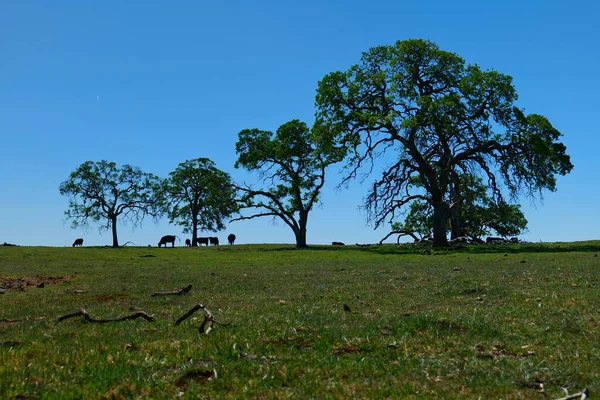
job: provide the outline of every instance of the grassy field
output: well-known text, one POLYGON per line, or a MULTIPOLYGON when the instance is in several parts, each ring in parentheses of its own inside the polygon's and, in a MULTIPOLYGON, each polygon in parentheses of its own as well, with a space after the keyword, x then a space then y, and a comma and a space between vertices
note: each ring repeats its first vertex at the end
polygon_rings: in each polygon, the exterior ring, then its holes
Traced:
POLYGON ((207 248, 86 248, 0 247, 0 361, 0 398, 42 399, 147 398, 295 398, 472 398, 495 399, 563 397, 567 385, 571 394, 587 388, 592 399, 600 393, 600 242, 567 243, 472 247, 459 250, 421 254, 420 250, 392 246, 346 247, 317 246, 304 251, 285 245, 224 246, 207 248), (174 322, 197 303, 203 303, 224 326, 216 325, 207 336, 198 331, 204 315, 199 312, 176 327, 174 322), (79 317, 58 321, 59 317, 83 309, 96 319, 120 318, 142 310, 156 318, 154 322, 141 319, 94 324, 79 317), (191 292, 180 296, 149 296, 154 292, 178 289, 192 284, 191 292))

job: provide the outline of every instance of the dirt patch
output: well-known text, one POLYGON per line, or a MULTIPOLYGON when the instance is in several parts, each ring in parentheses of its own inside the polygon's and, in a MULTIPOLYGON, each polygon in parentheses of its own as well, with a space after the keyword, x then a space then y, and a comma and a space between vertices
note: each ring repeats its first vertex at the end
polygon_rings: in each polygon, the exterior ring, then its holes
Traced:
POLYGON ((47 285, 59 284, 63 282, 68 281, 74 278, 74 276, 41 276, 37 277, 8 277, 0 278, 0 289, 16 289, 23 290, 33 288, 41 288, 47 285))

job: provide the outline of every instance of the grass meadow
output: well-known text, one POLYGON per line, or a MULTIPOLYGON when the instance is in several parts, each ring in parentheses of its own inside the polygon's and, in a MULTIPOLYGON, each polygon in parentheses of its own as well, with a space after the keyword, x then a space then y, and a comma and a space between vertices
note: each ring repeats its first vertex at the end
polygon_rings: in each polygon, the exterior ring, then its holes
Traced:
POLYGON ((102 248, 0 247, 0 368, 0 398, 43 399, 112 399, 237 398, 278 399, 419 398, 542 399, 564 397, 563 386, 572 394, 587 388, 592 399, 600 392, 600 242, 589 242, 466 247, 458 250, 422 252, 418 249, 389 245, 365 247, 314 246, 302 251, 287 245, 245 245, 193 248, 102 248), (141 319, 96 324, 79 317, 58 321, 59 317, 83 309, 96 319, 120 318, 142 310, 156 318, 153 322, 141 319), (198 330, 204 316, 200 311, 176 327, 175 321, 198 303, 204 304, 219 322, 207 336, 198 330), (149 296, 153 292, 179 289, 192 284, 191 292, 178 296, 149 296))

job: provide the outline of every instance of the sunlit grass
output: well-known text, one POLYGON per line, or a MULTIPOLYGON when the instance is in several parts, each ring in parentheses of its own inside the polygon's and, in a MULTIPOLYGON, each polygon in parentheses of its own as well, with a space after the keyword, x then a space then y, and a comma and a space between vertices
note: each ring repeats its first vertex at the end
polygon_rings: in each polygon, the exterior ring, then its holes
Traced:
POLYGON ((599 242, 480 247, 422 255, 420 250, 387 246, 369 248, 317 246, 305 251, 284 245, 223 246, 207 248, 84 248, 0 247, 0 282, 22 278, 43 280, 52 277, 64 280, 40 288, 6 289, 0 299, 0 398, 31 395, 40 398, 274 398, 543 398, 538 383, 543 383, 548 396, 563 396, 561 386, 569 386, 572 392, 587 388, 594 392, 600 389, 600 337, 599 242), (156 322, 137 320, 101 324, 87 323, 80 317, 57 322, 57 317, 74 312, 83 307, 95 318, 117 318, 142 310, 156 317, 156 322), (175 320, 200 301, 226 326, 215 325, 209 335, 200 335, 201 312, 176 327, 175 320), (194 285, 188 295, 151 297, 149 293, 180 288, 194 285))

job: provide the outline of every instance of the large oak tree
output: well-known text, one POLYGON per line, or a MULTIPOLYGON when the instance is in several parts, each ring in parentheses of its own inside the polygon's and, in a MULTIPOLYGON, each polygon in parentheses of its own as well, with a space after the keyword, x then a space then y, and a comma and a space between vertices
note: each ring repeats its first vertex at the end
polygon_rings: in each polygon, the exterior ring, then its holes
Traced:
POLYGON ((117 231, 117 221, 132 223, 134 227, 140 224, 147 215, 158 219, 164 212, 164 203, 161 197, 160 180, 157 176, 142 171, 138 168, 127 164, 117 168, 116 163, 103 160, 98 162, 86 161, 70 174, 69 178, 60 185, 60 193, 69 197, 69 207, 65 212, 66 218, 72 220, 72 227, 88 226, 90 222, 100 223, 100 230, 112 230, 113 247, 119 247, 117 231))
POLYGON ((176 223, 184 228, 184 233, 191 233, 192 239, 192 246, 197 246, 198 230, 204 230, 216 232, 225 228, 225 223, 233 213, 237 211, 237 205, 235 197, 236 193, 229 174, 217 169, 215 163, 207 158, 198 158, 180 163, 164 182, 165 192, 169 202, 169 208, 168 215, 171 223, 176 223))
POLYGON ((325 182, 325 171, 327 166, 336 161, 335 152, 325 153, 318 148, 314 140, 313 130, 300 120, 292 120, 280 126, 275 133, 257 129, 244 129, 239 134, 236 150, 239 157, 235 164, 236 169, 242 167, 250 171, 258 171, 264 184, 263 188, 257 189, 245 184, 236 186, 242 194, 240 199, 241 209, 247 213, 233 220, 243 220, 268 216, 279 218, 294 231, 297 247, 302 248, 307 247, 307 233, 308 215, 318 201, 321 190, 325 182))
POLYGON ((544 116, 526 113, 516 106, 517 95, 510 76, 467 63, 456 54, 442 50, 434 43, 419 38, 397 42, 393 45, 375 47, 364 53, 359 63, 344 71, 329 73, 319 83, 316 101, 318 123, 328 128, 321 131, 321 146, 345 152, 348 158, 346 179, 352 179, 364 165, 372 167, 376 159, 388 160, 381 177, 376 179, 366 199, 370 219, 377 226, 392 221, 415 200, 427 202, 433 210, 432 227, 435 245, 447 245, 447 220, 453 221, 452 236, 460 235, 462 198, 459 176, 465 174, 483 177, 496 204, 503 204, 503 192, 514 198, 524 193, 535 197, 547 190, 556 191, 556 175, 566 175, 573 168, 565 147, 559 140, 561 134, 544 116))

